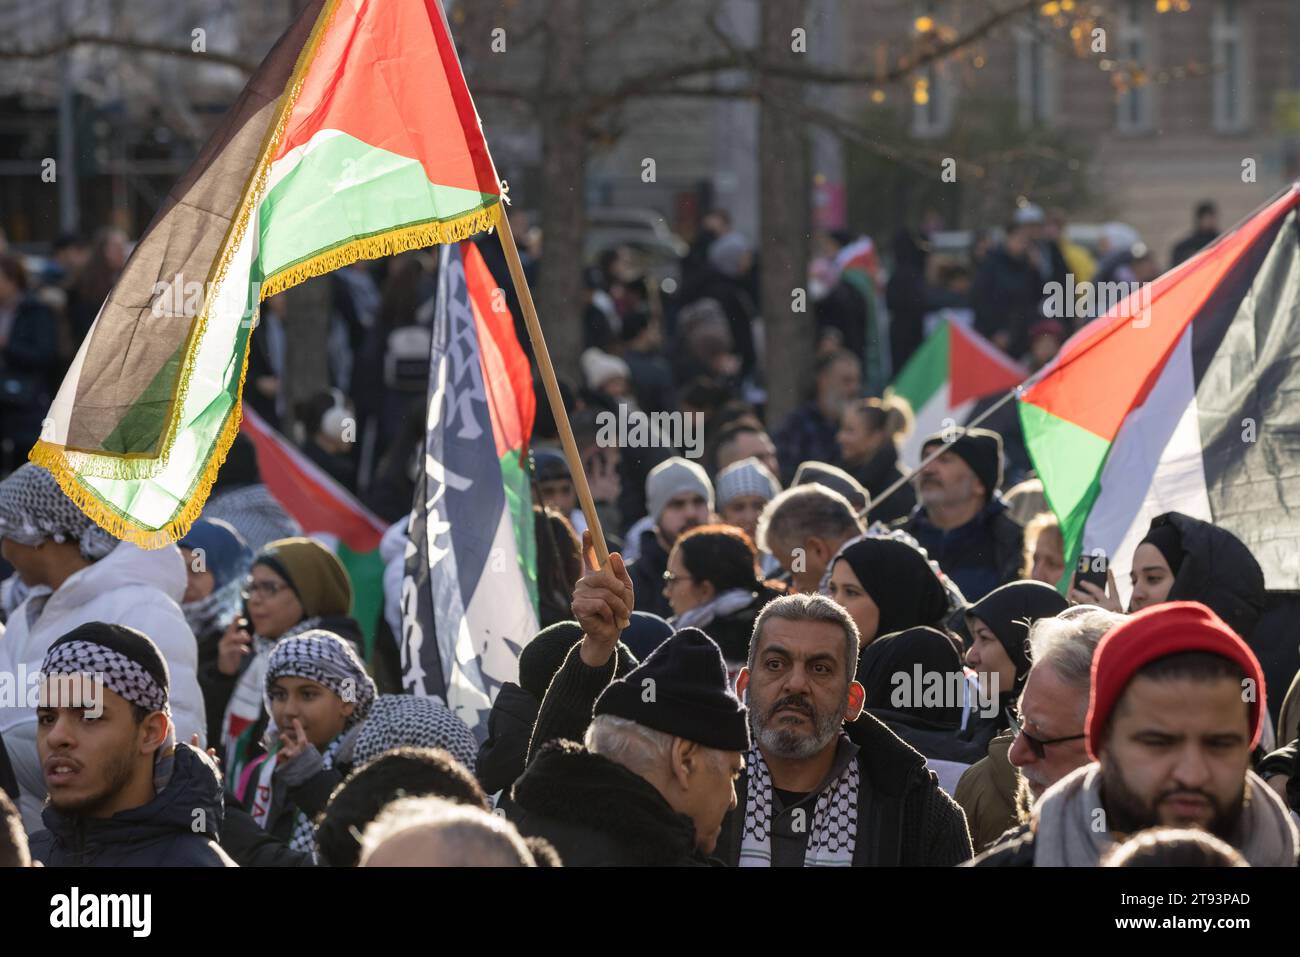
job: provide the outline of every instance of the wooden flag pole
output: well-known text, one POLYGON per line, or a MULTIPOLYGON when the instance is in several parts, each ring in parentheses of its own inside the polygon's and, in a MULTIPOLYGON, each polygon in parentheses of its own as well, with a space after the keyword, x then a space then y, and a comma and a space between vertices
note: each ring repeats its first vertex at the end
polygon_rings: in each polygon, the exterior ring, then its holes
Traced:
POLYGON ((602 568, 608 565, 609 555, 596 509, 560 391, 558 383, 509 222, 506 210, 502 206, 497 223, 497 230, 529 334, 555 422, 582 510, 590 530, 599 563, 602 568))

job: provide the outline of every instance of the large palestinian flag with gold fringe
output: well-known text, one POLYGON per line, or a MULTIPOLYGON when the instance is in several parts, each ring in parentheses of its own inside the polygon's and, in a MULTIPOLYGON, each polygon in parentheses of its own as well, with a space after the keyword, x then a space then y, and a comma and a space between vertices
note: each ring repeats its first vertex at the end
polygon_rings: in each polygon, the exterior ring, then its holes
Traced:
POLYGON ((1027 446, 1064 534, 1068 570, 1080 552, 1102 555, 1112 563, 1125 600, 1133 551, 1156 515, 1173 510, 1215 523, 1241 538, 1260 563, 1269 589, 1300 589, 1300 314, 1300 187, 1297 183, 1195 257, 1157 279, 1143 294, 1130 296, 1067 343, 1044 375, 1023 394, 1019 410, 1027 446))
POLYGON ((248 342, 262 299, 348 263, 463 238, 496 223, 500 187, 438 0, 314 0, 272 49, 190 171, 176 186, 139 243, 74 360, 30 458, 51 470, 75 502, 105 529, 149 548, 180 537, 198 514, 238 427, 248 342))

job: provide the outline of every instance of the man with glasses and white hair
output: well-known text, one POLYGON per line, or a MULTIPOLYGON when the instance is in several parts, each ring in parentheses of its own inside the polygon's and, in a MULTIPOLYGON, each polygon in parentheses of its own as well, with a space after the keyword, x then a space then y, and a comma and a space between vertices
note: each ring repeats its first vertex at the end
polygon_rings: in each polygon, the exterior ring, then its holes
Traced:
POLYGON ((1009 748, 990 748, 989 755, 965 775, 957 796, 967 814, 976 846, 987 846, 1022 832, 1027 825, 1032 804, 1056 781, 1089 761, 1084 744, 1084 724, 1088 707, 1093 652, 1106 632, 1127 620, 1126 616, 1089 605, 1075 605, 1055 617, 1035 620, 1028 630, 1031 666, 1015 708, 1009 714, 1013 738, 1009 748))

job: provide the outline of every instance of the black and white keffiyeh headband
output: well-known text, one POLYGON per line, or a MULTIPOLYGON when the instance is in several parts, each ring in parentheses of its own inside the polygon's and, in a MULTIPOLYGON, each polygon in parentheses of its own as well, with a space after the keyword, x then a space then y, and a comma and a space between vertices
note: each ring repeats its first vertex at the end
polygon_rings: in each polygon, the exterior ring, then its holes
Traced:
POLYGON ((75 640, 58 643, 49 649, 42 664, 42 674, 47 676, 87 674, 102 680, 104 686, 129 702, 148 711, 169 713, 167 690, 138 662, 115 650, 91 641, 75 640))
POLYGON ((7 538, 26 546, 35 547, 47 541, 78 543, 82 557, 93 562, 103 558, 119 544, 119 540, 98 526, 62 491, 53 475, 46 469, 32 463, 25 463, 0 482, 0 538, 7 538))
POLYGON ((365 670, 364 664, 347 642, 333 633, 318 629, 280 640, 275 644, 268 661, 264 687, 266 713, 271 714, 270 692, 275 681, 282 677, 297 677, 317 682, 344 700, 356 704, 345 723, 345 730, 365 718, 375 698, 376 686, 365 670))

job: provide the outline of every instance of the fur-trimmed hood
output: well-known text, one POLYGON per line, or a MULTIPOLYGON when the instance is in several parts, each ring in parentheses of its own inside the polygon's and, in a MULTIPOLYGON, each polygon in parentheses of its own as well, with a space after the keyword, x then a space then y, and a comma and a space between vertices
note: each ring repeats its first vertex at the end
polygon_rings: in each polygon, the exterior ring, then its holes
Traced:
POLYGON ((558 740, 544 746, 515 785, 511 796, 517 807, 516 824, 523 834, 546 837, 556 847, 566 866, 596 865, 657 866, 705 863, 695 849, 695 829, 690 818, 675 811, 647 780, 605 757, 591 753, 573 742, 558 740))

